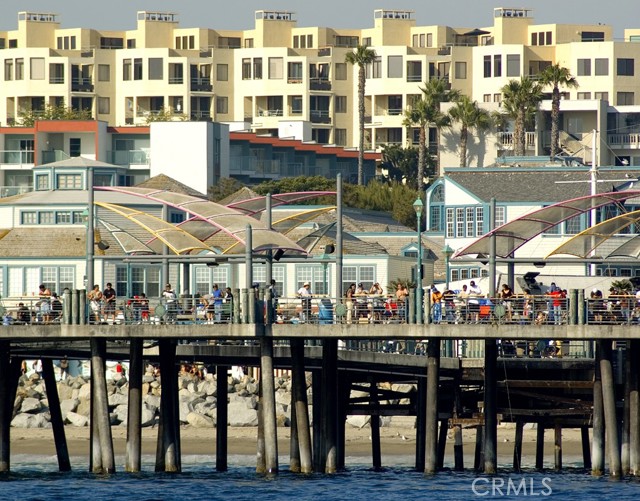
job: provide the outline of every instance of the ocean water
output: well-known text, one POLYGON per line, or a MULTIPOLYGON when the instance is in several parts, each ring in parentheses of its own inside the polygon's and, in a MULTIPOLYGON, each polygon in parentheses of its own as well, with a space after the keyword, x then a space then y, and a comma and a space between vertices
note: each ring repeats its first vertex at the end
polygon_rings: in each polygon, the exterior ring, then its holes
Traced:
POLYGON ((397 500, 427 500, 514 499, 525 498, 575 500, 640 500, 640 480, 610 481, 607 477, 595 478, 583 469, 572 467, 561 473, 525 471, 517 474, 506 470, 494 477, 465 472, 442 471, 431 477, 412 470, 409 457, 385 457, 383 463, 395 465, 376 472, 363 462, 363 457, 348 458, 346 471, 333 475, 316 474, 304 475, 290 473, 286 469, 286 458, 282 458, 283 471, 276 475, 259 475, 255 473, 255 458, 248 456, 229 457, 229 471, 224 473, 215 472, 215 458, 206 456, 184 456, 183 461, 183 472, 179 474, 157 474, 153 472, 153 456, 144 457, 142 474, 125 473, 122 465, 125 458, 117 457, 117 473, 105 476, 88 473, 86 458, 75 458, 72 462, 73 472, 58 473, 56 458, 23 454, 12 458, 12 472, 0 476, 0 500, 110 500, 250 500, 397 500))

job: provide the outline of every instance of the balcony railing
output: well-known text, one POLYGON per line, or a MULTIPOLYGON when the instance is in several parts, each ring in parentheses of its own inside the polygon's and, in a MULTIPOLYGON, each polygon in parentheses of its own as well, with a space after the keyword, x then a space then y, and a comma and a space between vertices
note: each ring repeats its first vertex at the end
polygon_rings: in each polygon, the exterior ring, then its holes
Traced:
POLYGON ((422 75, 420 74, 408 74, 407 77, 406 81, 409 82, 421 82, 422 80, 422 75))
POLYGON ((4 150, 0 152, 0 163, 13 165, 32 164, 34 163, 34 150, 4 150))
POLYGON ((192 111, 190 115, 191 120, 200 121, 211 121, 211 113, 208 111, 192 111))
POLYGON ((138 150, 107 151, 110 164, 126 166, 135 165, 149 165, 150 156, 148 151, 142 149, 138 150))
POLYGON ((259 108, 258 112, 258 116, 265 117, 279 117, 283 116, 283 110, 281 109, 268 109, 264 110, 259 108))
POLYGON ((72 83, 71 90, 75 92, 93 92, 94 88, 91 78, 77 77, 72 79, 72 83))
POLYGON ((609 134, 607 137, 608 144, 612 147, 624 148, 631 149, 640 149, 640 133, 634 133, 632 134, 609 134))
POLYGON ((52 74, 49 78, 49 83, 52 84, 63 84, 65 80, 64 77, 65 76, 54 76, 52 74))
POLYGON ((70 158, 68 154, 61 150, 45 150, 41 152, 41 163, 44 164, 52 163, 70 158))
MULTIPOLYGON (((502 147, 513 148, 514 144, 514 132, 498 132, 497 137, 498 141, 502 147)), ((535 146, 535 140, 536 132, 525 132, 525 147, 532 150, 535 146)))
POLYGON ((8 197, 17 195, 33 191, 33 186, 0 186, 0 198, 8 197))
POLYGON ((386 110, 386 115, 391 116, 395 116, 402 115, 403 113, 403 109, 401 108, 390 108, 386 110))
POLYGON ((310 90, 330 91, 332 87, 330 82, 328 78, 322 77, 317 78, 310 78, 310 90))
POLYGON ((181 76, 171 76, 170 78, 169 76, 168 83, 171 84, 183 84, 184 82, 184 78, 181 76))
POLYGON ((287 83, 290 84, 301 84, 303 81, 301 77, 288 77, 287 79, 287 83))
POLYGON ((331 123, 331 117, 328 110, 310 110, 310 118, 312 123, 327 123, 325 124, 331 123))
POLYGON ((213 87, 208 77, 195 77, 191 79, 191 91, 212 92, 213 87))

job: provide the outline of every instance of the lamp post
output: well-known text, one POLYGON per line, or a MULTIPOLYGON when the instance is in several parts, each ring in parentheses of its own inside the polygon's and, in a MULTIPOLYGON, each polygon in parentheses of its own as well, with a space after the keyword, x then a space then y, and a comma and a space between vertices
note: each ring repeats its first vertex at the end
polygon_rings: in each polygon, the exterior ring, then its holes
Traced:
MULTIPOLYGON (((441 250, 445 257, 445 271, 446 275, 445 280, 445 292, 449 291, 450 271, 450 259, 454 251, 447 243, 441 250)), ((445 342, 445 357, 453 357, 453 340, 447 339, 445 342)), ((450 315, 447 310, 448 304, 447 306, 446 299, 451 296, 449 292, 446 297, 444 302, 445 312, 445 317, 448 322, 451 317, 452 319, 453 311, 450 315)))
POLYGON ((446 243, 442 250, 443 255, 444 253, 445 259, 446 274, 445 281, 445 287, 448 291, 449 288, 450 272, 449 264, 450 266, 450 259, 454 252, 454 250, 446 243))
POLYGON ((416 275, 417 277, 416 300, 416 324, 423 324, 423 292, 422 262, 421 228, 421 218, 423 207, 423 202, 419 196, 412 205, 415 211, 417 220, 417 238, 418 242, 417 261, 417 271, 416 275))

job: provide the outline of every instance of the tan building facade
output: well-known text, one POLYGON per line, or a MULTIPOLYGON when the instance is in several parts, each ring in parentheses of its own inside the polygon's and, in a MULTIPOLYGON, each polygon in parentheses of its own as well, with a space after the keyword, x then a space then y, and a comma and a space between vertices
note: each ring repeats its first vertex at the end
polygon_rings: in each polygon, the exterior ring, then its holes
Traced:
MULTIPOLYGON (((0 124, 19 125, 24 114, 60 105, 89 110, 93 117, 115 127, 146 124, 155 118, 179 120, 212 120, 231 124, 231 130, 248 130, 260 134, 277 134, 290 129, 297 139, 353 147, 358 144, 357 68, 345 63, 345 55, 358 45, 367 45, 376 51, 377 59, 368 66, 365 103, 366 144, 369 149, 417 143, 417 130, 403 127, 403 112, 421 97, 422 83, 433 78, 444 79, 454 88, 491 108, 499 108, 500 90, 510 79, 539 74, 548 65, 558 63, 569 68, 580 84, 579 89, 565 89, 561 129, 571 136, 564 142, 566 152, 591 159, 591 129, 599 131, 596 150, 598 162, 640 165, 640 82, 634 70, 640 63, 640 30, 626 30, 624 40, 615 40, 611 26, 536 24, 530 9, 495 7, 491 25, 478 28, 456 28, 436 25, 417 26, 412 11, 374 9, 372 28, 342 29, 298 26, 293 12, 256 10, 252 30, 217 30, 206 28, 181 28, 176 13, 140 11, 135 30, 103 31, 86 28, 62 28, 56 14, 25 12, 18 13, 18 29, 0 33, 3 74, 0 89, 0 124)), ((508 155, 512 140, 509 130, 491 132, 470 146, 470 166, 482 166, 492 164, 497 155, 508 155)), ((548 146, 548 102, 543 102, 536 130, 529 131, 527 154, 543 154, 548 146)), ((442 166, 457 165, 458 157, 454 131, 440 146, 442 166)))

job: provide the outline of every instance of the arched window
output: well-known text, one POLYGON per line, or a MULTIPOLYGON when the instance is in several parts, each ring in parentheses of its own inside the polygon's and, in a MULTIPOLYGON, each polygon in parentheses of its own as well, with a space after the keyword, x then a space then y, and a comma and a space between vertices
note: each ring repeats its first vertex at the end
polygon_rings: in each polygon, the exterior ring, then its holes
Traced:
POLYGON ((443 184, 439 184, 433 188, 429 196, 429 200, 428 207, 429 205, 428 220, 428 231, 439 232, 444 231, 444 212, 445 193, 443 184))

